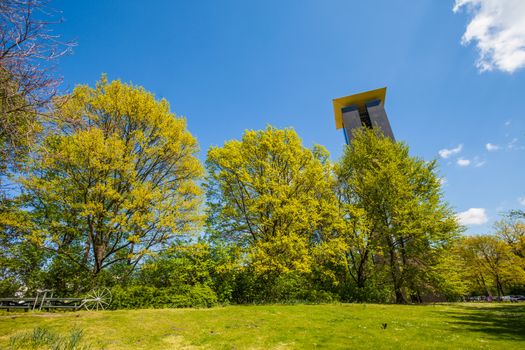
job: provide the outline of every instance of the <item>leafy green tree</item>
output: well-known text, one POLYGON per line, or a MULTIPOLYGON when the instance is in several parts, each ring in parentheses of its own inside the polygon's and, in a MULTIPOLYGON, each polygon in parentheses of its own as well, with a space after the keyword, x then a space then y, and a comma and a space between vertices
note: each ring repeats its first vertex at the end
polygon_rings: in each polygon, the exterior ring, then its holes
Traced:
MULTIPOLYGON (((515 258, 517 266, 521 266, 525 271, 525 213, 517 211, 512 211, 501 220, 495 223, 496 236, 507 244, 515 258)), ((520 273, 510 291, 515 294, 525 294, 525 280, 519 278, 520 273)))
POLYGON ((30 227, 29 215, 25 212, 19 210, 16 201, 12 200, 5 200, 0 215, 0 297, 10 297, 21 288, 35 289, 42 286, 44 277, 42 271, 45 267, 46 260, 50 256, 35 245, 24 240, 24 236, 28 234, 30 227))
POLYGON ((432 291, 432 280, 429 275, 432 267, 438 264, 441 255, 458 231, 458 225, 452 212, 442 198, 439 179, 436 174, 436 161, 428 162, 409 155, 408 147, 401 143, 396 143, 372 130, 362 130, 355 131, 351 145, 347 148, 337 168, 338 185, 337 190, 341 215, 345 223, 341 231, 348 248, 345 257, 348 273, 360 289, 364 287, 368 277, 372 274, 380 274, 385 270, 397 303, 407 302, 407 294, 421 301, 421 294, 432 291))
POLYGON ((522 259, 512 253, 512 247, 504 241, 496 236, 486 235, 481 236, 475 236, 465 237, 459 241, 458 251, 464 263, 465 278, 470 282, 470 292, 492 295, 494 291, 500 296, 504 295, 512 286, 525 284, 525 273, 522 259))
POLYGON ((22 180, 25 204, 31 214, 32 226, 29 240, 95 275, 109 267, 119 265, 129 272, 147 255, 167 244, 177 235, 189 233, 200 224, 199 201, 200 189, 197 183, 202 175, 202 166, 195 156, 198 150, 197 140, 186 130, 186 121, 171 114, 167 100, 155 100, 153 95, 142 88, 115 81, 109 83, 104 75, 94 88, 83 85, 77 86, 71 94, 58 100, 55 112, 61 133, 48 135, 36 151, 30 170, 22 180))
POLYGON ((432 292, 440 297, 444 296, 449 301, 462 301, 469 292, 469 282, 467 278, 465 278, 466 274, 465 267, 461 259, 458 254, 458 241, 462 238, 456 238, 451 243, 448 249, 442 250, 435 265, 431 266, 425 275, 432 292))
POLYGON ((335 198, 331 189, 333 177, 327 151, 317 145, 312 151, 304 147, 295 131, 288 129, 280 130, 269 126, 265 130, 255 131, 246 131, 241 140, 228 141, 221 147, 213 147, 209 150, 206 164, 209 174, 206 182, 208 206, 209 210, 208 229, 212 236, 244 249, 245 253, 243 265, 251 268, 255 276, 261 276, 269 280, 275 280, 279 275, 293 272, 311 273, 313 261, 312 248, 330 234, 335 210, 335 198))
POLYGON ((495 223, 496 236, 503 240, 507 244, 508 244, 511 250, 515 255, 521 259, 525 259, 525 223, 520 217, 515 214, 511 214, 495 223))

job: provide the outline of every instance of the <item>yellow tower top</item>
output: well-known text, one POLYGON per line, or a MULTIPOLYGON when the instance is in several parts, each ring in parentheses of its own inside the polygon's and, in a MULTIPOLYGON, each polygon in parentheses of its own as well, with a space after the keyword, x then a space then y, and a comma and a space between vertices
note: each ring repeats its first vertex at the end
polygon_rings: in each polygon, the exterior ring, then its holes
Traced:
POLYGON ((376 100, 380 100, 383 106, 385 101, 386 95, 386 87, 378 89, 369 91, 348 96, 339 98, 333 99, 334 115, 335 119, 336 129, 340 129, 343 127, 342 110, 343 108, 355 105, 361 110, 365 108, 365 103, 371 101, 376 100))

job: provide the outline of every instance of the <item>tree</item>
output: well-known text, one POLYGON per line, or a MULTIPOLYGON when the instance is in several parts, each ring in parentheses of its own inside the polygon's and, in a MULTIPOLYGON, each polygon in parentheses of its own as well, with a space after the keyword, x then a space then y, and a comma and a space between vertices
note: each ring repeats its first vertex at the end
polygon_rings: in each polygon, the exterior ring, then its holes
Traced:
POLYGON ((335 212, 335 202, 331 187, 331 168, 326 150, 318 146, 311 150, 304 147, 295 131, 288 129, 280 130, 269 126, 263 131, 246 131, 241 140, 228 141, 221 147, 213 147, 209 150, 207 161, 208 176, 206 184, 209 213, 208 230, 213 236, 245 249, 248 264, 256 275, 272 280, 281 274, 290 272, 309 273, 312 268, 312 246, 322 241, 324 236, 330 233, 333 216, 335 212))
POLYGON ((515 214, 511 214, 495 223, 496 236, 497 236, 510 246, 512 252, 521 259, 525 259, 525 223, 515 214))
POLYGON ((57 13, 47 6, 47 1, 35 0, 0 0, 0 248, 1 282, 12 281, 11 288, 18 284, 31 285, 30 276, 36 271, 28 271, 27 266, 45 265, 45 258, 34 246, 22 244, 21 234, 25 232, 26 215, 17 208, 18 202, 13 198, 19 189, 15 187, 16 183, 12 181, 13 174, 20 172, 32 147, 43 128, 42 120, 61 80, 53 69, 59 58, 71 50, 73 43, 59 42, 59 36, 52 33, 52 26, 60 21, 55 20, 57 13))
POLYGON ((0 175, 4 175, 8 166, 15 165, 27 151, 40 127, 40 122, 37 117, 39 113, 43 112, 51 99, 55 94, 56 88, 60 81, 54 73, 53 66, 61 56, 69 52, 73 44, 59 41, 59 36, 52 33, 51 28, 54 23, 52 10, 46 6, 46 2, 38 0, 1 0, 0 5, 0 146, 2 150, 0 154, 0 175))
MULTIPOLYGON (((338 200, 339 215, 341 224, 338 231, 341 242, 339 254, 339 262, 343 271, 340 275, 344 281, 351 278, 356 287, 356 291, 352 292, 354 298, 368 300, 370 296, 365 290, 369 278, 377 275, 380 271, 373 268, 374 259, 374 255, 378 253, 379 243, 378 231, 373 229, 373 224, 368 216, 364 207, 359 205, 359 198, 357 195, 354 182, 358 179, 352 174, 348 164, 341 163, 336 167, 337 183, 335 188, 338 200)), ((334 267, 338 266, 337 262, 334 267)))
POLYGON ((2 202, 3 206, 0 215, 0 297, 6 297, 13 296, 21 287, 32 288, 42 286, 42 273, 48 254, 29 242, 24 240, 24 236, 27 235, 31 226, 28 213, 24 211, 20 211, 15 200, 11 200, 2 202))
POLYGON ((505 294, 506 288, 519 284, 525 284, 525 273, 522 260, 511 251, 511 247, 504 241, 495 236, 487 235, 482 236, 475 236, 465 237, 458 242, 458 252, 463 261, 465 274, 471 285, 471 291, 491 295, 494 289, 499 297, 505 294))
POLYGON ((195 155, 198 150, 197 140, 187 131, 185 119, 174 117, 166 100, 157 101, 153 95, 142 88, 115 81, 109 83, 104 75, 94 88, 83 85, 77 86, 72 93, 57 101, 56 114, 60 122, 57 127, 62 132, 48 136, 37 150, 29 172, 21 181, 24 188, 23 196, 27 210, 31 212, 33 226, 29 240, 96 275, 110 266, 119 265, 129 273, 145 256, 167 244, 174 235, 187 234, 200 224, 199 201, 200 188, 197 183, 202 175, 202 167, 195 155))
POLYGON ((409 155, 408 147, 401 143, 396 143, 372 130, 362 130, 355 131, 351 145, 347 148, 337 168, 337 190, 341 216, 345 222, 341 232, 349 247, 345 257, 348 267, 348 271, 359 288, 363 288, 372 270, 377 273, 385 267, 397 303, 407 302, 407 293, 421 300, 421 292, 432 291, 432 280, 429 275, 432 267, 438 264, 440 255, 458 231, 458 225, 452 212, 444 202, 440 190, 440 183, 436 174, 436 161, 427 162, 409 155))

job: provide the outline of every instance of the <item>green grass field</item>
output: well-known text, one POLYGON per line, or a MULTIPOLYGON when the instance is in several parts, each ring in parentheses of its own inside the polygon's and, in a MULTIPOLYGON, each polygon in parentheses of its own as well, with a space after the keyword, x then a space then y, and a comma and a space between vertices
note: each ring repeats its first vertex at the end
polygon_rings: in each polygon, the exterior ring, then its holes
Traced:
POLYGON ((279 305, 257 306, 232 306, 207 309, 160 309, 87 312, 31 313, 1 313, 0 318, 0 349, 9 349, 11 338, 40 326, 60 334, 67 334, 76 328, 84 331, 83 343, 94 349, 319 349, 525 349, 525 305, 511 304, 449 304, 414 306, 363 304, 331 304, 327 305, 279 305))

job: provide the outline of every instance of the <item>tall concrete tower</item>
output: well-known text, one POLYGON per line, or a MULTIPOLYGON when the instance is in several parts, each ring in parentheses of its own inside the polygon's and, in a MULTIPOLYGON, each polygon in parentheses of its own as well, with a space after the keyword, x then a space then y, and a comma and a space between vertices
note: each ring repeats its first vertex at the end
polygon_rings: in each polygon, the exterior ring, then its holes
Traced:
POLYGON ((391 127, 384 108, 384 104, 386 95, 386 87, 384 88, 369 91, 340 98, 334 99, 333 102, 336 129, 343 129, 346 142, 349 145, 352 137, 352 131, 357 128, 366 127, 380 130, 385 136, 395 140, 391 127))

